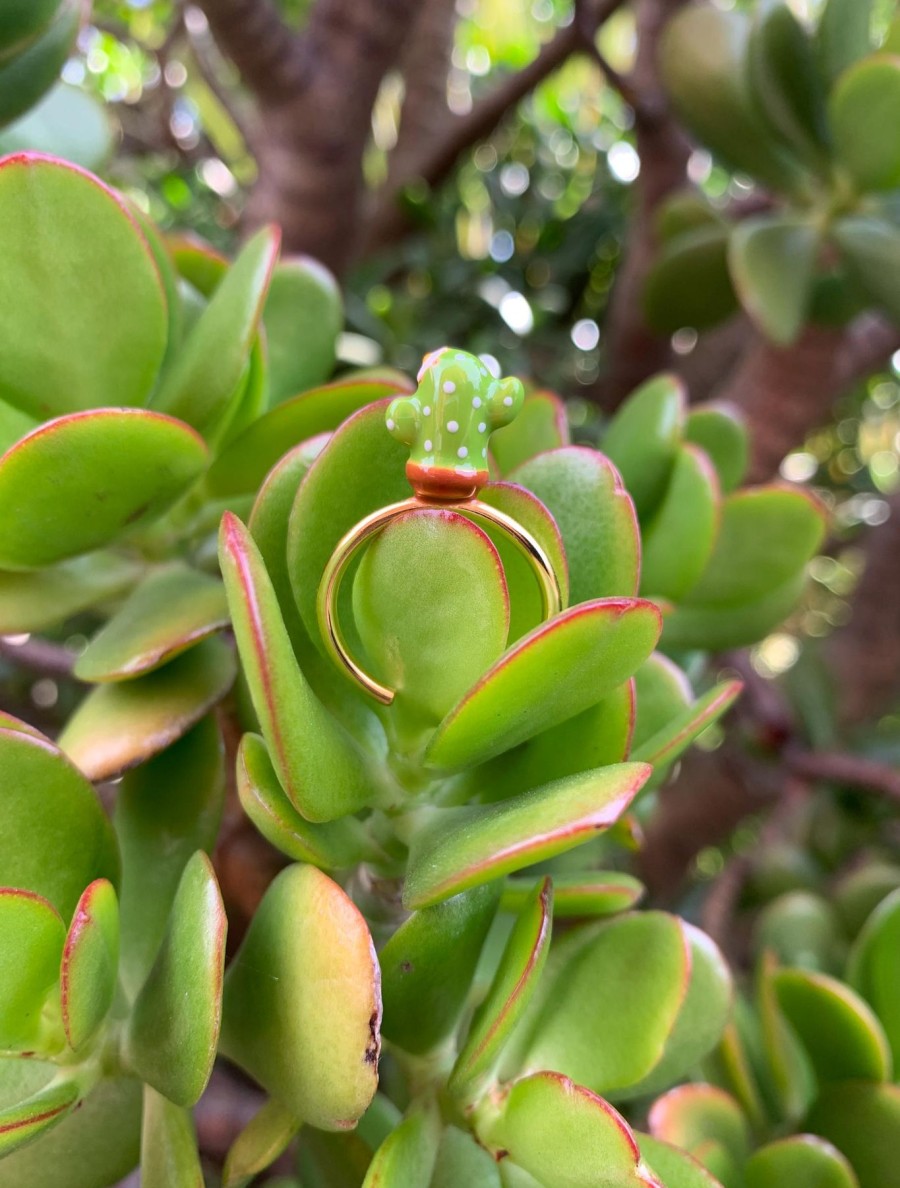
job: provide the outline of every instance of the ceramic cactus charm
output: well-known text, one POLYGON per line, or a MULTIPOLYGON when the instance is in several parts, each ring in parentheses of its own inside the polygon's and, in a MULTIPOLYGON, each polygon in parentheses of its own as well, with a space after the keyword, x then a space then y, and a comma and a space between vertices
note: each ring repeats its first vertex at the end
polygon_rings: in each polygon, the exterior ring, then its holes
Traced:
POLYGON ((522 408, 525 388, 517 378, 497 379, 477 356, 445 346, 427 355, 417 376, 418 386, 415 394, 398 397, 387 407, 386 426, 396 439, 410 446, 411 452, 406 467, 407 476, 417 495, 432 500, 457 500, 471 498, 488 482, 488 440, 493 431, 511 422, 522 408))

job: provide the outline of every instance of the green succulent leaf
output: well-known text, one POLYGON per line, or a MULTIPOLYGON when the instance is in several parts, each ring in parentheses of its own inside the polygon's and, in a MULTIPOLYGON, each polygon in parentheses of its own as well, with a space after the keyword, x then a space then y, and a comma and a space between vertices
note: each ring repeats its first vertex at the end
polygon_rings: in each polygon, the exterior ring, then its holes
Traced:
POLYGON ((883 900, 866 922, 852 949, 848 965, 849 981, 874 1009, 883 1027, 891 1045, 895 1067, 900 1067, 900 1001, 898 1001, 897 988, 900 983, 900 891, 895 891, 883 900))
POLYGON ((78 1103, 79 1097, 78 1087, 73 1080, 60 1076, 23 1102, 0 1109, 0 1158, 35 1140, 42 1134, 62 1121, 78 1103))
POLYGON ((697 584, 713 551, 719 524, 720 497, 716 472, 706 454, 694 445, 682 444, 679 448, 666 492, 642 531, 641 592, 679 602, 697 584))
POLYGON ((179 276, 189 283, 196 293, 204 298, 209 299, 228 270, 229 264, 227 258, 200 237, 192 233, 180 235, 176 233, 167 235, 165 241, 166 249, 179 276))
POLYGON ((112 778, 154 756, 180 738, 226 694, 234 679, 236 665, 233 650, 221 639, 211 638, 202 642, 155 671, 132 680, 99 686, 87 695, 59 737, 60 747, 92 781, 112 778))
POLYGON ((327 380, 334 367, 337 338, 343 325, 343 308, 339 286, 329 271, 316 260, 307 256, 293 256, 281 260, 273 271, 263 312, 269 358, 271 400, 274 405, 327 380))
POLYGON ((6 57, 8 50, 17 50, 44 32, 52 21, 59 7, 59 0, 7 0, 0 16, 0 58, 6 57))
POLYGON ((205 468, 208 453, 201 439, 185 424, 153 412, 138 409, 106 408, 70 414, 51 421, 24 437, 0 459, 0 564, 9 569, 36 568, 109 544, 129 528, 157 519, 205 468))
MULTIPOLYGON (((269 470, 275 465, 288 448, 336 429, 349 417, 373 402, 398 394, 398 381, 391 379, 343 379, 311 389, 277 405, 262 416, 231 442, 211 467, 207 479, 209 490, 213 495, 226 496, 256 491, 269 470)), ((382 437, 387 437, 382 418, 379 425, 382 437)))
POLYGON ((797 1135, 770 1143, 758 1150, 748 1161, 745 1172, 747 1188, 779 1188, 787 1184, 801 1188, 859 1188, 859 1182, 851 1166, 843 1155, 828 1142, 810 1135, 797 1135))
POLYGON ((671 765, 703 731, 725 713, 737 699, 743 687, 741 680, 723 681, 683 710, 656 733, 633 747, 632 755, 635 760, 650 763, 659 771, 668 769, 671 765))
POLYGON ((0 1051, 15 1051, 42 1047, 43 1009, 59 978, 59 965, 65 939, 65 928, 59 914, 50 902, 33 892, 2 887, 0 891, 0 1051))
POLYGON ((565 407, 562 401, 555 393, 544 390, 526 392, 524 404, 513 422, 495 431, 490 439, 490 452, 502 474, 507 474, 530 459, 545 452, 569 445, 570 438, 565 407))
POLYGON ((827 975, 810 971, 785 969, 774 972, 772 979, 779 1006, 807 1052, 817 1077, 824 1082, 857 1079, 881 1081, 890 1079, 892 1061, 887 1039, 877 1018, 867 1003, 846 985, 827 975))
POLYGON ((141 1151, 141 1188, 203 1188, 204 1182, 192 1119, 189 1111, 169 1100, 146 1084, 144 1091, 141 1151))
POLYGON ((652 512, 665 492, 676 457, 684 423, 687 398, 683 383, 676 375, 664 373, 649 380, 629 396, 612 419, 602 442, 603 451, 615 464, 641 518, 652 512))
POLYGON ((873 215, 854 215, 835 221, 830 230, 831 237, 842 253, 849 271, 874 302, 884 307, 894 319, 900 318, 900 236, 900 231, 892 223, 873 215))
POLYGON ((483 1137, 495 1148, 500 1148, 541 1183, 559 1188, 662 1188, 641 1163, 637 1144, 624 1119, 600 1097, 556 1072, 540 1072, 515 1082, 506 1092, 496 1118, 484 1127, 483 1137))
POLYGON ((293 805, 310 821, 325 822, 355 811, 372 798, 373 788, 364 761, 352 739, 317 699, 297 664, 275 593, 258 550, 246 527, 234 516, 226 512, 220 534, 220 561, 237 643, 254 706, 278 778, 293 805))
POLYGON ((780 962, 795 967, 826 971, 835 967, 836 957, 844 944, 839 922, 834 909, 821 896, 798 889, 779 896, 767 904, 758 917, 755 928, 755 943, 757 951, 771 950, 780 962))
POLYGON ((111 124, 105 108, 94 96, 79 88, 61 83, 51 88, 40 102, 0 132, 0 154, 34 150, 59 157, 87 169, 101 169, 113 151, 113 137, 111 124))
POLYGON ((638 599, 607 599, 582 603, 544 623, 507 651, 446 716, 425 751, 426 765, 446 770, 458 769, 496 756, 594 705, 629 678, 652 651, 659 635, 660 619, 654 604, 638 599))
POLYGON ((687 935, 679 918, 659 912, 630 913, 602 923, 587 925, 566 935, 554 948, 515 1058, 522 1069, 551 1068, 596 1092, 623 1091, 647 1078, 664 1057, 689 989, 690 951, 687 935))
POLYGON ((817 47, 820 65, 827 82, 833 82, 855 61, 869 53, 871 46, 871 34, 872 0, 827 0, 822 8, 817 30, 817 47))
POLYGON ((773 590, 746 603, 735 605, 682 604, 664 619, 663 646, 677 652, 693 649, 720 651, 749 645, 758 641, 783 622, 796 606, 805 586, 805 573, 801 572, 773 590))
POLYGON ((133 1007, 127 1026, 126 1047, 129 1064, 144 1080, 177 1105, 191 1106, 198 1100, 208 1082, 216 1052, 221 1019, 221 1003, 227 922, 217 882, 208 856, 199 850, 186 864, 172 906, 168 928, 155 961, 133 1007))
POLYGON ((597 598, 637 594, 640 563, 640 542, 633 503, 616 469, 597 451, 582 447, 570 446, 548 451, 526 462, 511 473, 510 478, 530 491, 546 506, 557 523, 565 550, 569 580, 568 600, 574 604, 597 598))
POLYGON ((900 1184, 900 1168, 896 1156, 900 1134, 900 1086, 861 1081, 830 1084, 823 1091, 805 1120, 805 1129, 828 1140, 843 1154, 853 1167, 861 1188, 898 1188, 900 1184))
POLYGON ((138 565, 129 559, 110 552, 96 552, 36 571, 26 572, 0 572, 0 633, 13 634, 37 631, 52 627, 79 613, 120 595, 129 590, 140 573, 138 565))
POLYGON ((118 979, 120 937, 119 908, 115 890, 107 879, 97 879, 86 888, 77 906, 65 940, 59 975, 61 1016, 69 1046, 76 1051, 91 1039, 109 1012, 114 1000, 118 979))
POLYGON ((900 57, 894 54, 880 54, 867 57, 850 66, 837 81, 830 99, 829 116, 837 154, 862 191, 894 189, 900 184, 900 137, 895 133, 893 116, 900 101, 900 57))
POLYGON ((443 1132, 429 1188, 456 1188, 463 1184, 468 1188, 502 1188, 498 1165, 488 1152, 468 1134, 454 1126, 447 1126, 443 1132))
POLYGON ((403 898, 405 906, 417 909, 437 903, 456 894, 575 847, 610 826, 621 816, 648 776, 650 768, 641 764, 618 764, 544 785, 497 805, 440 810, 412 841, 403 898))
POLYGON ((762 1056, 760 1077, 771 1098, 776 1116, 786 1116, 793 1121, 800 1120, 816 1095, 816 1077, 811 1060, 797 1033, 787 1020, 781 1008, 775 986, 774 975, 777 969, 776 960, 773 953, 763 953, 757 973, 756 1004, 758 1019, 758 1040, 757 1057, 762 1056))
POLYGON ((438 1121, 432 1113, 423 1109, 416 1109, 407 1116, 387 1138, 375 1154, 361 1188, 430 1188, 432 1174, 437 1159, 441 1133, 438 1121))
MULTIPOLYGON (((634 907, 645 894, 645 886, 633 876, 617 871, 586 870, 582 872, 553 873, 553 915, 557 918, 584 918, 614 915, 634 907)), ((505 882, 501 903, 502 911, 521 911, 534 893, 534 878, 526 875, 509 877, 505 882)))
POLYGON ((809 218, 787 214, 759 216, 742 221, 730 235, 728 258, 730 273, 743 308, 765 335, 778 345, 786 346, 794 342, 808 318, 820 240, 818 228, 809 218))
POLYGON ((649 1116, 649 1126, 652 1136, 699 1157, 699 1152, 711 1144, 715 1144, 729 1153, 737 1166, 743 1165, 750 1152, 750 1134, 747 1121, 737 1102, 728 1093, 714 1085, 695 1082, 671 1090, 653 1104, 649 1116))
MULTIPOLYGON (((165 297, 154 258, 134 219, 114 192, 84 171, 57 160, 31 153, 4 158, 0 166, 0 257, 4 262, 0 296, 0 320, 5 327, 6 341, 0 372, 0 398, 38 419, 103 405, 138 405, 144 403, 156 379, 166 346, 167 316, 165 297), (48 324, 49 311, 56 311, 52 326, 48 324)), ((6 66, 0 74, 0 119, 2 123, 9 71, 25 66, 25 54, 15 66, 6 66)), ((59 20, 71 22, 71 38, 77 26, 77 3, 63 5, 59 20)), ((97 476, 96 466, 83 466, 84 474, 97 476)), ((143 468, 132 468, 132 478, 136 481, 143 468)), ((68 52, 68 40, 53 75, 68 52)), ((35 492, 31 490, 27 507, 32 507, 35 492)))
POLYGON ((326 1130, 344 1130, 362 1115, 376 1092, 381 1010, 379 972, 371 937, 363 917, 340 887, 312 866, 293 865, 278 875, 270 886, 226 975, 221 1051, 261 1083, 297 1119, 326 1130))
POLYGON ((103 682, 127 679, 154 670, 228 624, 228 610, 224 589, 220 581, 177 563, 150 574, 134 591, 119 610, 92 639, 76 661, 74 672, 81 680, 103 682))
POLYGON ((119 858, 111 825, 92 786, 56 746, 41 736, 6 728, 0 730, 0 767, 5 781, 0 814, 4 843, 0 851, 0 885, 33 891, 49 900, 64 920, 70 919, 85 886, 100 876, 118 884, 119 858))
POLYGON ((413 913, 396 931, 379 954, 384 1009, 381 1032, 392 1043, 413 1053, 422 1054, 437 1046, 455 1027, 467 998, 485 939, 496 912, 500 891, 499 885, 494 884, 475 888, 413 913))
POLYGON ((207 716, 173 745, 124 776, 117 798, 114 821, 122 856, 123 869, 120 896, 122 927, 121 977, 127 993, 135 995, 145 980, 161 944, 180 879, 189 860, 197 850, 212 851, 218 832, 225 796, 225 767, 222 741, 214 716, 207 716))
POLYGON ((672 1145, 648 1135, 637 1134, 641 1155, 657 1175, 662 1176, 666 1188, 722 1188, 721 1184, 696 1159, 672 1145))
POLYGON ((728 230, 726 226, 706 224, 683 232, 664 243, 647 277, 642 294, 642 310, 648 325, 659 334, 672 334, 686 326, 701 332, 722 322, 736 310, 738 305, 728 265, 728 230))
POLYGON ((223 1188, 246 1188, 256 1176, 270 1166, 284 1151, 299 1129, 299 1124, 290 1112, 275 1099, 270 1099, 261 1108, 239 1134, 228 1151, 222 1176, 223 1188))
POLYGON ((504 1046, 530 1001, 543 971, 551 937, 553 909, 553 886, 548 876, 534 884, 523 898, 517 918, 486 996, 475 1013, 453 1069, 449 1084, 451 1093, 465 1099, 497 1063, 504 1046))
POLYGON ((83 16, 83 9, 77 0, 63 0, 58 6, 55 18, 35 37, 15 51, 0 54, 0 126, 21 116, 54 84, 73 47, 83 16))
POLYGON ((716 469, 721 490, 727 494, 738 486, 744 477, 748 462, 748 436, 742 417, 736 408, 723 401, 692 405, 684 424, 684 440, 700 447, 707 455, 716 469))
POLYGON ((154 407, 199 429, 208 429, 223 413, 241 381, 260 322, 264 300, 279 249, 280 235, 274 227, 264 227, 250 239, 216 287, 207 306, 190 332, 153 401, 154 407))

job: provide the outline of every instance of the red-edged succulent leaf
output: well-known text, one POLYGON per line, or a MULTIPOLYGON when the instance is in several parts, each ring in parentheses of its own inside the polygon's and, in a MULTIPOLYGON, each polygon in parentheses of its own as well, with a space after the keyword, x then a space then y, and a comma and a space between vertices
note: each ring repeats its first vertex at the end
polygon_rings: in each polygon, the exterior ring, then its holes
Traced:
POLYGON ((141 1188, 203 1188, 204 1181, 192 1118, 188 1110, 175 1104, 149 1085, 144 1086, 141 1152, 141 1188))
POLYGON ((362 1183, 362 1188, 428 1188, 437 1158, 441 1132, 439 1121, 433 1112, 416 1108, 408 1114, 377 1150, 362 1183))
POLYGON ((59 963, 65 937, 65 928, 58 912, 46 899, 32 892, 2 886, 0 890, 0 1052, 42 1048, 43 1009, 59 978, 59 963))
POLYGON ((269 358, 271 398, 275 404, 326 380, 334 369, 337 338, 343 323, 343 308, 340 289, 334 277, 321 263, 309 256, 296 255, 281 260, 276 266, 271 279, 263 313, 269 358))
POLYGON ((57 625, 74 615, 121 595, 131 587, 140 575, 140 568, 133 560, 108 552, 96 552, 36 571, 7 571, 0 573, 0 633, 16 634, 41 630, 57 625))
POLYGON ((700 1163, 690 1155, 670 1144, 644 1134, 637 1135, 642 1157, 658 1176, 662 1177, 666 1188, 723 1188, 720 1182, 700 1163))
POLYGON ((453 1188, 464 1183, 469 1188, 502 1188, 499 1167, 490 1154, 469 1134, 453 1126, 446 1126, 443 1132, 429 1188, 453 1188))
POLYGON ((0 1109, 0 1158, 31 1142, 63 1120, 78 1103, 79 1093, 77 1085, 73 1080, 61 1077, 54 1080, 23 1102, 0 1109))
POLYGON ((606 599, 582 604, 560 614, 539 627, 506 652, 444 719, 425 751, 426 764, 448 771, 487 760, 594 705, 631 676, 652 651, 660 629, 659 615, 652 603, 633 599, 606 599))
POLYGON ((437 903, 470 887, 476 886, 566 851, 596 836, 619 818, 650 774, 647 765, 629 763, 614 765, 547 784, 495 805, 440 810, 412 840, 403 897, 406 907, 419 908, 437 903))
POLYGON ((719 719, 731 707, 743 688, 743 681, 735 679, 722 682, 710 690, 673 718, 657 732, 633 748, 632 755, 635 760, 651 763, 658 770, 666 770, 708 726, 719 719))
POLYGON ((569 444, 570 438, 564 402, 555 393, 545 390, 527 391, 521 410, 512 423, 492 433, 490 444, 490 451, 502 474, 506 474, 534 456, 569 444))
POLYGON ((128 1062, 141 1078, 177 1105, 191 1106, 199 1099, 208 1081, 216 1053, 221 1017, 222 988, 227 922, 216 878, 207 855, 198 851, 185 867, 173 902, 168 928, 154 964, 136 1000, 127 1024, 126 1049, 128 1062))
POLYGON ((181 565, 174 565, 152 573, 140 584, 117 612, 92 639, 76 661, 74 672, 80 679, 92 682, 103 682, 127 679, 152 671, 228 624, 227 602, 221 581, 181 565))
POLYGON ((61 1013, 67 1040, 73 1050, 79 1049, 96 1033, 113 1004, 118 978, 119 944, 119 910, 115 890, 107 879, 97 879, 87 887, 77 906, 65 940, 59 973, 61 1013))
POLYGON ((641 518, 652 513, 665 491, 675 460, 683 426, 687 396, 682 381, 673 374, 661 374, 648 381, 631 394, 612 419, 602 442, 603 450, 616 466, 641 518))
POLYGON ((107 544, 128 529, 149 522, 164 512, 205 468, 208 456, 205 444, 189 426, 170 417, 144 409, 100 408, 59 417, 38 427, 10 448, 0 459, 0 565, 10 569, 26 569, 44 566, 107 544))
POLYGON ((269 1099, 240 1132, 228 1151, 222 1176, 223 1188, 244 1188, 261 1172, 270 1166, 283 1152, 296 1133, 300 1125, 291 1113, 275 1099, 269 1099))
POLYGON ((325 1130, 343 1130, 353 1125, 368 1107, 377 1087, 381 1002, 379 969, 369 930, 360 912, 339 886, 312 866, 291 865, 270 886, 226 975, 221 1051, 256 1079, 298 1119, 325 1130))
POLYGON ((258 550, 247 529, 230 512, 225 514, 220 535, 220 559, 235 633, 254 707, 278 778, 294 806, 310 821, 325 822, 355 811, 369 801, 374 792, 362 757, 350 736, 317 699, 297 664, 275 594, 258 550))
POLYGON ((220 639, 210 637, 153 672, 131 680, 99 686, 85 698, 60 735, 60 746, 85 774, 93 780, 109 779, 149 759, 179 739, 227 693, 234 680, 236 665, 233 649, 220 639))
POLYGON ((747 1188, 781 1188, 784 1184, 794 1188, 859 1188, 859 1182, 849 1162, 832 1144, 821 1138, 811 1135, 797 1135, 770 1143, 756 1151, 745 1166, 745 1179, 747 1188))
POLYGON ((671 1090, 655 1102, 650 1111, 648 1121, 650 1133, 657 1139, 667 1142, 688 1152, 696 1152, 712 1141, 727 1149, 738 1166, 742 1166, 750 1151, 750 1136, 747 1121, 735 1099, 728 1093, 714 1085, 695 1083, 681 1086, 671 1090))
POLYGON ((894 891, 881 902, 867 920, 852 949, 848 966, 849 981, 874 1009, 884 1029, 892 1048, 894 1066, 900 1068, 900 1005, 896 990, 900 982, 900 891, 894 891))
POLYGON ((634 505, 614 465, 599 452, 585 447, 571 446, 552 450, 531 459, 511 472, 510 479, 534 493, 547 507, 556 521, 564 543, 569 572, 569 600, 574 604, 597 598, 635 595, 638 589, 641 547, 634 505))
MULTIPOLYGON (((582 872, 554 873, 553 878, 553 915, 559 918, 583 918, 613 915, 634 907, 645 894, 645 886, 637 879, 623 872, 586 870, 582 872)), ((507 878, 502 897, 502 910, 507 911, 520 911, 531 896, 534 886, 534 878, 524 875, 507 878)))
POLYGON ((699 580, 712 553, 719 525, 720 497, 718 479, 713 465, 702 450, 689 444, 681 444, 675 458, 670 479, 663 496, 642 530, 641 593, 674 601, 682 600, 699 580))
POLYGON ((712 402, 692 405, 684 425, 684 440, 700 447, 706 454, 716 469, 722 491, 727 493, 735 489, 744 477, 748 461, 748 435, 743 421, 737 408, 724 402, 712 402))
POLYGON ((830 1141, 850 1162, 859 1181, 860 1188, 895 1188, 900 1181, 896 1154, 900 1137, 900 1086, 863 1081, 852 1081, 826 1086, 804 1122, 804 1128, 830 1141))

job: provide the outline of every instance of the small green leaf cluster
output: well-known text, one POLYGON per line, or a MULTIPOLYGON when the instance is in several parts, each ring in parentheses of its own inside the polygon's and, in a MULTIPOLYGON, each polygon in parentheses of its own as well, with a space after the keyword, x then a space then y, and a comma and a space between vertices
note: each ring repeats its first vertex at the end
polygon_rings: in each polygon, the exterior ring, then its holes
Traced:
POLYGON ((900 98, 900 28, 895 22, 880 45, 872 41, 872 0, 826 0, 816 29, 810 32, 783 0, 759 6, 754 15, 701 3, 684 9, 669 23, 662 42, 661 62, 665 84, 676 111, 696 136, 729 168, 749 177, 773 194, 772 208, 740 219, 706 202, 697 191, 679 193, 662 206, 657 225, 662 247, 644 292, 645 312, 650 324, 665 334, 687 325, 701 331, 723 320, 741 306, 766 337, 781 345, 792 343, 806 324, 840 325, 865 308, 878 307, 900 320, 898 192, 900 188, 900 143, 895 132, 895 114, 900 98))
POLYGON ((405 451, 385 425, 388 406, 415 386, 394 372, 352 375, 330 382, 341 305, 331 280, 308 261, 278 261, 277 235, 258 232, 230 265, 201 243, 161 236, 109 188, 63 162, 28 154, 0 160, 0 318, 7 329, 0 381, 0 631, 44 631, 86 612, 96 626, 75 671, 91 687, 55 744, 10 718, 0 728, 5 844, 0 857, 0 999, 0 1185, 101 1188, 141 1158, 146 1188, 199 1181, 189 1109, 202 1093, 217 1052, 257 1080, 270 1099, 233 1145, 223 1178, 233 1188, 265 1169, 298 1133, 302 1182, 330 1183, 337 1167, 356 1185, 594 1186, 690 1188, 699 1173, 691 1159, 634 1132, 621 1112, 688 1077, 716 1045, 731 1016, 731 978, 715 944, 676 915, 635 909, 642 887, 617 869, 672 764, 737 697, 739 681, 713 682, 703 653, 757 641, 790 611, 825 529, 821 507, 805 492, 781 485, 741 489, 747 445, 737 418, 719 406, 689 408, 678 380, 661 375, 637 391, 608 426, 601 450, 572 444, 559 398, 509 381, 523 411, 492 437, 483 500, 516 520, 540 543, 560 577, 564 608, 546 622, 533 573, 505 536, 477 527, 460 508, 424 506, 394 520, 367 548, 342 590, 341 620, 372 672, 398 692, 390 707, 368 702, 327 659, 315 606, 321 574, 343 535, 369 513, 408 496, 405 451), (226 971, 222 902, 209 859, 219 830, 234 717, 241 735, 234 764, 237 800, 259 832, 291 861, 267 889, 226 971), (111 824, 90 782, 118 780, 111 824), (225 703, 232 718, 224 731, 213 710, 225 703))

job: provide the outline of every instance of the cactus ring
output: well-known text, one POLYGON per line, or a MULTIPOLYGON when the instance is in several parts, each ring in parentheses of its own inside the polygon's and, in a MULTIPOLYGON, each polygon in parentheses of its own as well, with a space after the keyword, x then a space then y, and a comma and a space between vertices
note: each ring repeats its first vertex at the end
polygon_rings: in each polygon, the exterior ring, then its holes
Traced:
POLYGON ((338 622, 337 603, 341 582, 357 552, 394 519, 412 510, 436 508, 456 511, 502 530, 530 563, 540 584, 545 619, 559 612, 561 605, 560 581, 546 552, 537 540, 513 518, 476 498, 489 479, 487 459, 489 434, 512 421, 523 406, 524 389, 518 378, 497 379, 477 356, 445 347, 426 356, 418 375, 418 388, 413 395, 397 397, 386 410, 386 427, 393 436, 411 448, 405 471, 414 492, 412 497, 379 509, 363 519, 342 537, 327 564, 318 589, 317 614, 323 641, 334 663, 380 703, 390 705, 396 692, 379 682, 359 665, 350 653, 338 622))

